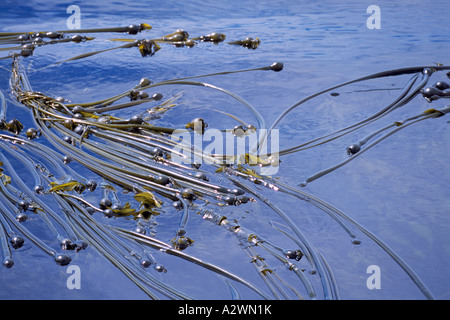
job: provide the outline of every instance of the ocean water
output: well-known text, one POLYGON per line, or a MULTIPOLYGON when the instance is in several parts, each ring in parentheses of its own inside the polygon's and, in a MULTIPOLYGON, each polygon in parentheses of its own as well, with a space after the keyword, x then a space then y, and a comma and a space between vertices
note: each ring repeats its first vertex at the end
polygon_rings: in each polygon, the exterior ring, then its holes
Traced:
MULTIPOLYGON (((448 18, 450 11, 446 1, 320 1, 138 1, 133 2, 85 1, 30 1, 23 3, 3 0, 0 4, 0 32, 54 30, 65 30, 71 13, 67 13, 68 5, 77 5, 81 11, 81 28, 115 27, 146 22, 153 28, 135 36, 117 34, 95 34, 95 41, 42 46, 22 62, 34 90, 80 102, 94 101, 130 89, 143 77, 156 81, 217 72, 263 67, 280 60, 285 66, 281 72, 258 71, 210 77, 203 80, 232 92, 254 105, 269 125, 284 110, 306 96, 339 83, 381 71, 418 66, 449 65, 450 33, 448 18), (177 48, 166 44, 152 57, 142 58, 135 48, 109 51, 80 60, 56 64, 79 54, 118 46, 111 38, 155 38, 171 33, 181 27, 192 36, 223 32, 227 41, 258 37, 262 42, 256 50, 225 44, 200 43, 192 48, 177 48), (367 23, 371 15, 366 8, 376 4, 380 10, 380 29, 369 29, 367 23)), ((404 260, 437 299, 449 299, 450 224, 449 169, 450 141, 448 116, 423 121, 400 131, 341 168, 307 185, 303 190, 331 204, 375 234, 404 260)), ((326 259, 334 274, 342 299, 423 299, 424 295, 400 266, 372 240, 355 229, 360 245, 351 244, 351 239, 333 219, 307 202, 262 188, 262 193, 284 210, 326 259), (379 266, 381 287, 370 290, 368 267, 379 266)), ((32 245, 25 245, 14 257, 14 268, 0 270, 0 299, 147 299, 146 295, 121 272, 91 248, 74 256, 72 264, 80 266, 82 289, 67 289, 68 268, 59 266, 32 245)), ((403 75, 361 82, 335 90, 339 95, 324 94, 297 108, 277 126, 280 134, 280 149, 288 148, 346 126, 377 112, 394 100, 412 75, 403 75)), ((442 99, 429 103, 419 95, 406 105, 379 121, 328 144, 283 156, 280 168, 275 177, 286 184, 297 186, 309 176, 347 158, 346 147, 383 126, 411 117, 431 108, 439 109, 447 105, 449 100, 442 99)), ((206 119, 210 128, 231 128, 237 123, 230 117, 224 117, 212 109, 225 111, 248 121, 255 121, 252 114, 224 95, 202 88, 170 86, 160 90, 166 98, 184 91, 180 107, 170 111, 157 123, 180 128, 196 116, 206 119)), ((186 252, 218 264, 259 284, 261 279, 231 235, 193 215, 187 224, 195 242, 186 252)), ((155 275, 161 280, 202 299, 230 299, 229 289, 223 279, 156 251, 155 256, 165 262, 168 272, 155 275)), ((272 210, 257 202, 246 207, 222 208, 221 213, 240 220, 262 236, 284 243, 283 235, 272 227, 279 219, 272 210)), ((10 60, 0 60, 0 88, 7 96, 7 118, 17 117, 28 127, 32 123, 28 110, 17 107, 8 94, 10 60)), ((171 241, 179 217, 169 213, 159 219, 156 234, 162 241, 171 241)), ((435 72, 429 82, 450 81, 444 72, 435 72)), ((37 220, 30 228, 43 237, 47 235, 37 220)), ((243 298, 259 298, 239 286, 243 298)), ((280 264, 276 271, 287 274, 286 267, 280 264)), ((133 113, 126 108, 120 114, 125 117, 133 113)))

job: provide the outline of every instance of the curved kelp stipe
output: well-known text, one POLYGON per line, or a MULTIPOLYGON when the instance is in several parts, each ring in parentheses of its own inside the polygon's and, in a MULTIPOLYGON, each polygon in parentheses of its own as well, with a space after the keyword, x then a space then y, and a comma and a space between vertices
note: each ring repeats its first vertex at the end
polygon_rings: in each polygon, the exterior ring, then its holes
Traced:
MULTIPOLYGON (((20 58, 28 59, 39 45, 95 40, 78 36, 68 37, 62 32, 38 34, 48 41, 31 38, 36 34, 0 34, 0 43, 10 46, 8 50, 21 50, 19 54, 11 54, 12 70, 9 84, 17 104, 28 109, 35 127, 23 132, 23 125, 16 119, 6 122, 6 99, 0 90, 1 124, 5 133, 0 134, 0 203, 0 244, 4 267, 13 268, 15 249, 29 241, 56 260, 57 264, 68 265, 75 254, 83 254, 82 250, 90 248, 105 258, 151 299, 195 299, 197 294, 166 282, 166 274, 180 280, 183 276, 171 273, 173 263, 187 271, 200 269, 203 276, 220 282, 233 299, 245 299, 248 293, 262 299, 340 299, 339 281, 323 253, 319 251, 297 221, 297 217, 269 196, 276 190, 300 203, 306 202, 332 218, 347 234, 353 245, 361 244, 358 235, 362 234, 382 248, 408 275, 426 298, 434 298, 419 277, 388 245, 345 213, 325 201, 272 177, 261 175, 259 169, 272 164, 268 160, 273 154, 256 156, 250 151, 242 155, 206 154, 196 146, 171 136, 178 127, 159 126, 157 119, 169 109, 176 107, 181 93, 166 98, 152 90, 166 86, 212 90, 226 95, 251 114, 256 126, 224 110, 210 109, 221 116, 232 118, 242 126, 263 133, 251 151, 257 151, 267 143, 271 130, 300 105, 327 92, 352 84, 379 78, 413 74, 398 96, 390 103, 371 115, 341 129, 296 146, 281 150, 277 156, 285 156, 332 141, 374 123, 395 110, 406 105, 421 93, 429 102, 446 97, 444 84, 436 84, 433 90, 424 89, 432 73, 450 69, 446 66, 423 66, 385 71, 348 81, 310 95, 283 111, 269 127, 258 109, 243 98, 224 88, 194 79, 268 70, 281 71, 284 64, 277 62, 270 66, 181 77, 153 82, 143 77, 136 86, 112 96, 89 102, 73 102, 33 90, 26 73, 20 64, 20 58), (223 260, 213 255, 198 256, 190 251, 198 243, 196 237, 203 226, 227 238, 224 249, 240 253, 240 268, 222 267, 223 260), (26 219, 31 213, 50 231, 41 239, 28 230, 26 219), (191 152, 191 156, 201 159, 202 163, 177 163, 173 156, 186 156, 180 151, 173 150, 182 142, 191 152), (164 238, 158 228, 158 221, 174 223, 174 229, 164 238), (253 205, 265 207, 258 219, 242 213, 253 205), (263 224, 270 224, 272 235, 259 228, 263 224), (126 119, 121 116, 124 109, 134 114, 126 119), (258 159, 256 166, 251 166, 248 159, 258 159), (75 166, 87 169, 82 174, 75 166), (237 163, 226 162, 231 159, 240 159, 237 163)), ((400 130, 418 122, 443 116, 449 112, 449 107, 430 109, 420 114, 378 129, 347 148, 349 158, 306 179, 305 185, 341 167, 400 130)), ((115 39, 126 43, 121 46, 86 53, 70 59, 75 63, 96 54, 117 49, 137 47, 142 56, 152 56, 163 45, 171 44, 177 47, 192 47, 202 42, 223 43, 225 34, 216 33, 190 38, 187 32, 181 29, 160 38, 139 40, 115 39)), ((121 28, 78 30, 78 33, 121 32, 135 34, 149 28, 145 26, 129 26, 121 28)), ((207 126, 203 119, 196 118, 181 128, 182 132, 202 134, 207 126)), ((228 42, 255 50, 260 44, 260 40, 248 39, 228 42)))
MULTIPOLYGON (((371 239, 393 258, 410 277, 422 292, 427 299, 434 299, 431 293, 425 285, 407 263, 385 243, 373 233, 346 214, 325 201, 305 192, 305 191, 296 188, 283 183, 274 181, 274 182, 281 192, 284 192, 304 201, 308 202, 322 210, 334 218, 340 218, 347 221, 354 226, 371 239)), ((352 232, 350 234, 353 239, 352 241, 355 245, 361 243, 352 232)))
MULTIPOLYGON (((414 76, 404 89, 410 93, 403 91, 399 98, 387 107, 383 109, 375 115, 372 116, 367 119, 333 133, 333 134, 342 132, 360 125, 366 122, 371 121, 379 117, 388 111, 390 111, 403 105, 410 101, 414 96, 421 92, 421 90, 427 83, 433 72, 446 70, 450 70, 450 66, 424 66, 422 67, 418 67, 404 68, 386 71, 381 72, 344 82, 340 84, 321 90, 302 99, 293 105, 285 109, 268 127, 268 136, 260 139, 259 147, 265 143, 268 137, 270 137, 270 133, 288 114, 308 101, 323 94, 351 84, 379 78, 389 77, 409 74, 414 73, 422 73, 423 77, 419 85, 412 90, 410 88, 415 80, 414 76)), ((313 140, 305 144, 282 151, 282 153, 289 153, 310 143, 325 138, 329 137, 329 134, 321 138, 313 140)))
POLYGON ((416 116, 406 119, 402 121, 398 121, 392 124, 380 129, 373 133, 365 137, 355 144, 352 144, 347 150, 350 157, 335 165, 331 167, 316 173, 306 179, 304 182, 300 183, 300 186, 305 187, 309 183, 329 173, 330 173, 348 163, 374 146, 392 135, 397 132, 411 125, 427 119, 439 117, 444 115, 450 111, 450 107, 445 107, 445 108, 438 110, 433 109, 425 111, 425 112, 416 116), (390 129, 395 126, 396 128, 387 133, 368 145, 363 149, 360 148, 365 144, 372 138, 386 130, 390 129))
POLYGON ((319 138, 314 139, 308 142, 303 143, 300 145, 279 151, 279 155, 283 155, 296 152, 323 144, 332 141, 345 135, 349 133, 359 129, 366 125, 379 119, 390 112, 407 103, 412 97, 416 95, 418 91, 427 83, 422 81, 422 82, 416 89, 411 91, 412 87, 418 78, 419 74, 415 74, 407 84, 399 96, 394 101, 384 108, 373 115, 367 118, 356 123, 324 136, 319 138), (324 139, 327 140, 320 141, 324 139))

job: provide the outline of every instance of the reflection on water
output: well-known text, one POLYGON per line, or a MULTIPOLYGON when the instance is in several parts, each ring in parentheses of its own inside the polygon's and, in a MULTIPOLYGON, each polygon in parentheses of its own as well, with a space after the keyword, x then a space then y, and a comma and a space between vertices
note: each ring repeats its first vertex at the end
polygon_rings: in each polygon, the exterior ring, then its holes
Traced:
MULTIPOLYGON (((287 1, 258 1, 258 5, 244 1, 180 1, 119 3, 77 2, 82 10, 82 28, 112 27, 143 22, 153 25, 148 37, 158 37, 182 27, 193 36, 217 32, 224 32, 230 41, 248 36, 261 39, 260 48, 253 50, 222 44, 202 44, 190 49, 165 46, 152 58, 141 58, 136 49, 113 50, 75 62, 51 65, 83 53, 113 47, 110 34, 97 36, 96 42, 40 47, 32 57, 22 60, 34 90, 76 101, 94 101, 130 89, 144 76, 154 81, 224 71, 261 67, 282 60, 285 67, 282 72, 244 73, 208 78, 204 80, 235 93, 256 107, 269 124, 286 108, 312 93, 336 84, 380 71, 413 66, 447 64, 449 26, 445 22, 449 13, 445 1, 423 1, 416 3, 376 3, 381 9, 381 30, 366 29, 367 5, 353 0, 341 5, 330 1, 316 4, 287 1), (439 12, 422 10, 429 5, 442 8, 439 12)), ((342 168, 309 184, 304 190, 334 205, 382 239, 417 273, 436 298, 448 299, 446 264, 450 251, 446 229, 450 222, 446 214, 450 205, 446 184, 449 180, 447 166, 449 138, 447 116, 424 121, 399 132, 342 168)), ((333 219, 307 202, 262 188, 258 190, 288 214, 309 240, 326 258, 339 286, 340 296, 346 299, 423 299, 422 294, 404 271, 371 239, 358 233, 361 244, 355 246, 348 235, 333 219), (381 290, 368 290, 366 268, 371 265, 381 266, 381 290)), ((91 249, 74 256, 72 263, 82 269, 82 290, 68 290, 66 268, 57 265, 30 244, 17 250, 14 268, 0 270, 1 298, 147 298, 145 294, 105 259, 91 249)), ((290 147, 339 129, 373 114, 394 100, 409 80, 410 75, 371 80, 340 88, 337 96, 326 94, 310 101, 294 111, 279 124, 281 149, 290 147)), ((445 98, 429 104, 419 95, 404 107, 397 110, 382 120, 336 141, 283 157, 278 177, 281 182, 295 186, 314 173, 347 158, 345 147, 377 129, 420 113, 432 107, 438 109, 445 106, 445 98)), ((222 110, 253 122, 252 114, 237 103, 220 94, 204 89, 168 86, 160 90, 166 98, 184 91, 179 107, 168 111, 157 123, 180 128, 197 116, 206 119, 211 128, 232 128, 236 123, 232 118, 220 117, 212 109, 222 110)), ((249 258, 231 234, 193 214, 189 221, 189 233, 196 242, 186 250, 189 254, 217 264, 258 284, 263 281, 249 265, 249 258)), ((0 13, 1 31, 62 30, 66 28, 68 2, 52 3, 34 1, 24 5, 6 1, 0 13)), ((163 260, 168 272, 156 275, 158 279, 200 298, 222 299, 230 297, 228 284, 221 278, 213 275, 203 278, 203 270, 156 251, 154 257, 163 260)), ((244 222, 275 243, 292 244, 282 233, 273 231, 279 221, 274 212, 258 201, 243 207, 222 207, 218 213, 244 222)), ((154 236, 169 243, 179 223, 179 215, 169 210, 157 219, 154 236)), ((26 128, 32 125, 29 110, 16 108, 8 95, 7 119, 14 117, 22 120, 26 128)), ((6 95, 10 73, 8 60, 1 60, 1 89, 6 95)), ((51 238, 37 217, 29 225, 32 231, 44 238, 51 238)), ((260 298, 252 292, 238 287, 244 298, 260 298)), ((431 76, 430 84, 446 78, 444 72, 431 76)), ((280 265, 277 271, 289 280, 295 278, 280 265)), ((132 116, 133 111, 126 109, 119 114, 124 117, 132 116)), ((308 266, 301 259, 300 268, 308 266)), ((128 37, 140 39, 142 35, 128 37)))

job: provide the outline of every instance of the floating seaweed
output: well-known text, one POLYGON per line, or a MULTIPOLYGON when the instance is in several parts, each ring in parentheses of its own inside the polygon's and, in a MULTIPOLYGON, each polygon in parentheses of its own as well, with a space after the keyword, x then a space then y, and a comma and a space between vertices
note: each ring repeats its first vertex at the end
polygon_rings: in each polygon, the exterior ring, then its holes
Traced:
MULTIPOLYGON (((52 98, 51 94, 34 91, 20 60, 30 56, 41 45, 91 41, 95 38, 78 35, 66 37, 71 31, 0 33, 1 45, 16 45, 2 49, 19 52, 4 56, 12 62, 10 88, 17 103, 28 108, 35 125, 23 132, 24 127, 18 119, 6 120, 6 100, 0 90, 1 113, 0 156, 0 241, 3 263, 6 268, 13 268, 15 251, 29 241, 62 266, 70 264, 74 254, 80 255, 91 246, 107 259, 151 298, 192 299, 191 295, 165 282, 154 274, 170 272, 151 252, 158 252, 197 266, 224 278, 234 298, 242 296, 234 284, 244 286, 262 299, 339 299, 339 285, 325 257, 293 221, 289 214, 271 200, 270 194, 276 190, 298 201, 310 204, 334 219, 356 245, 361 244, 358 235, 364 235, 373 241, 391 257, 414 282, 426 298, 434 298, 412 269, 384 242, 346 214, 325 201, 303 191, 302 187, 343 166, 395 133, 418 122, 443 116, 450 112, 450 107, 424 110, 421 114, 382 127, 351 145, 345 151, 349 157, 336 165, 313 174, 294 187, 263 173, 265 168, 280 165, 280 158, 327 143, 375 122, 394 110, 404 106, 414 97, 421 94, 429 102, 448 97, 449 85, 441 81, 426 89, 431 73, 449 70, 448 66, 424 66, 385 71, 352 80, 314 93, 284 110, 274 122, 267 126, 264 118, 251 104, 228 90, 196 79, 243 72, 281 71, 284 65, 279 62, 259 68, 211 73, 155 82, 143 77, 135 87, 111 97, 91 102, 70 102, 63 98, 52 98), (270 138, 271 131, 292 111, 311 99, 354 83, 412 73, 411 79, 394 101, 373 115, 342 129, 275 153, 260 153, 270 138), (158 126, 156 119, 177 103, 178 95, 167 98, 152 90, 171 85, 194 86, 214 90, 229 96, 254 114, 254 125, 229 113, 216 111, 239 122, 232 132, 237 137, 268 129, 246 153, 236 155, 208 154, 187 143, 185 147, 203 163, 179 164, 173 156, 187 157, 185 153, 175 151, 181 143, 173 138, 173 132, 204 134, 208 124, 201 118, 188 121, 184 128, 158 126), (227 232, 246 255, 265 287, 219 265, 189 254, 189 248, 197 243, 190 233, 189 224, 198 222, 195 217, 227 232), (262 235, 242 218, 222 216, 220 208, 233 207, 237 212, 252 203, 258 203, 273 211, 272 230, 292 244, 288 247, 262 235), (155 234, 153 226, 168 210, 179 214, 179 225, 170 241, 163 241, 155 234), (43 241, 27 228, 29 215, 39 217, 53 234, 53 241, 43 241), (153 107, 123 119, 117 110, 130 109, 144 103, 153 107), (75 163, 88 169, 89 175, 84 175, 70 166, 75 163), (109 222, 124 219, 127 227, 109 222), (296 282, 285 280, 285 270, 296 282), (17 164, 23 167, 27 174, 17 171, 17 164), (38 141, 43 140, 51 144, 52 148, 38 141)), ((160 44, 171 44, 177 47, 192 47, 199 42, 222 43, 226 37, 221 32, 190 38, 188 32, 180 29, 163 37, 152 39, 113 39, 127 44, 80 55, 63 61, 80 60, 105 51, 137 47, 143 57, 151 57, 161 49, 160 44)), ((77 30, 77 33, 121 32, 133 35, 151 28, 147 23, 119 28, 77 30)), ((254 49, 261 45, 258 37, 228 43, 254 49)))

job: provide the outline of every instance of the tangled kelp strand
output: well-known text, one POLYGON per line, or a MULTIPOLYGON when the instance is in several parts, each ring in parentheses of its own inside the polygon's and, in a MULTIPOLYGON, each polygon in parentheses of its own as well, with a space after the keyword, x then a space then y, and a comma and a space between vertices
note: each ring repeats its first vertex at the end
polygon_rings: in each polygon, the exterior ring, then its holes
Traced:
MULTIPOLYGON (((38 32, 4 32, 0 33, 0 43, 20 43, 21 46, 2 48, 0 50, 21 50, 19 54, 15 53, 11 54, 10 56, 2 57, 0 59, 19 56, 28 57, 32 55, 36 46, 71 42, 78 43, 93 40, 95 38, 79 35, 83 33, 108 33, 113 32, 126 33, 133 35, 152 28, 151 26, 145 23, 142 23, 138 25, 130 25, 125 27, 105 28, 81 29, 71 30, 38 32), (72 33, 80 33, 69 37, 65 37, 66 34, 70 34, 72 33), (43 38, 50 38, 50 41, 44 41, 43 38), (30 45, 31 43, 32 47, 24 47, 30 45)), ((66 60, 67 61, 75 60, 90 56, 102 52, 112 50, 117 48, 108 49, 86 54, 66 60)), ((122 45, 120 48, 125 48, 139 45, 138 43, 122 45)))
POLYGON ((10 38, 13 36, 19 36, 19 38, 24 39, 39 37, 62 38, 64 34, 77 33, 98 33, 125 32, 131 34, 136 34, 144 30, 149 30, 152 28, 149 24, 143 23, 138 24, 140 25, 132 25, 121 27, 103 28, 81 29, 70 29, 59 31, 28 32, 0 32, 0 39, 5 38, 5 37, 10 38))
MULTIPOLYGON (((11 51, 20 50, 20 53, 13 53, 0 59, 4 59, 10 57, 28 57, 33 55, 35 47, 50 44, 55 44, 69 42, 73 42, 78 43, 93 40, 96 38, 79 35, 85 33, 97 33, 112 32, 127 33, 131 35, 135 35, 143 31, 152 29, 151 25, 144 23, 137 25, 130 25, 126 27, 108 28, 80 29, 75 30, 78 34, 70 37, 65 37, 65 34, 75 33, 74 30, 68 30, 52 32, 41 32, 35 33, 31 32, 25 33, 0 33, 0 43, 19 43, 22 45, 12 47, 0 48, 0 50, 7 50, 11 51), (43 40, 44 37, 52 39, 48 41, 43 40), (32 45, 32 47, 24 47, 28 45, 32 45)), ((147 39, 110 39, 113 41, 128 42, 120 46, 104 49, 82 54, 59 62, 57 64, 73 61, 85 58, 101 53, 113 50, 137 47, 142 57, 151 57, 161 49, 159 43, 173 44, 176 47, 187 47, 191 48, 197 45, 197 42, 209 42, 216 44, 223 42, 227 38, 225 34, 218 32, 213 32, 206 35, 190 38, 188 32, 178 28, 175 32, 159 38, 147 39)), ((241 46, 252 49, 256 49, 262 41, 258 38, 254 39, 249 36, 243 40, 231 41, 229 44, 241 46)))

